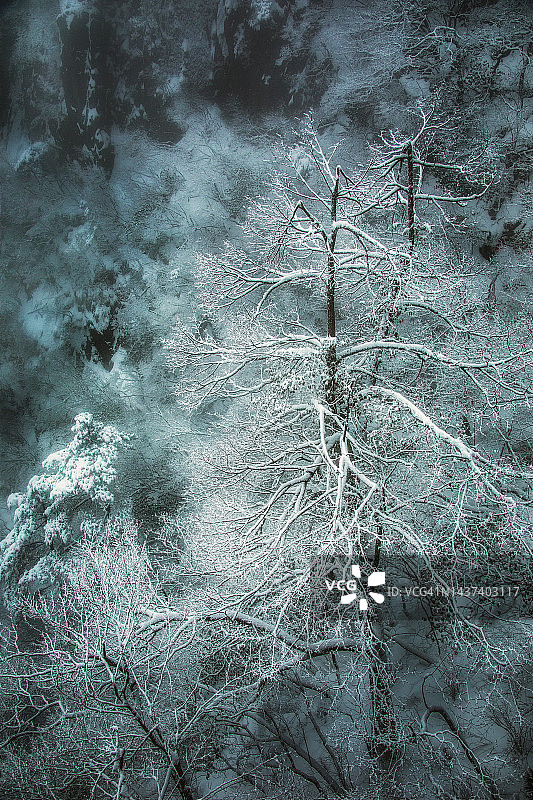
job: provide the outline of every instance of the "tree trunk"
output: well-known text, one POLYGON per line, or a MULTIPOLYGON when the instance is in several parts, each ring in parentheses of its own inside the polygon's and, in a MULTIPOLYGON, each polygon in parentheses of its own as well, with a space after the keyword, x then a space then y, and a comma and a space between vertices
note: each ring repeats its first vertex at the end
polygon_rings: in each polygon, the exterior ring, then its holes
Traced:
MULTIPOLYGON (((327 286, 326 298, 327 302, 327 336, 331 340, 325 357, 326 365, 326 378, 325 399, 331 410, 335 412, 337 408, 337 364, 336 345, 335 292, 336 284, 335 257, 334 253, 337 235, 337 231, 333 229, 328 243, 327 286)), ((340 170, 337 166, 336 178, 331 198, 331 221, 333 226, 337 219, 337 205, 339 189, 340 170)))
POLYGON ((408 184, 407 197, 408 205, 407 209, 408 215, 408 231, 410 246, 411 250, 414 246, 415 240, 415 199, 414 176, 413 149, 412 142, 408 141, 406 147, 408 178, 408 184))
POLYGON ((395 756, 394 741, 396 737, 396 727, 394 715, 392 694, 390 686, 390 670, 388 660, 388 649, 384 642, 379 621, 369 625, 372 637, 372 642, 370 654, 371 658, 369 673, 371 729, 367 744, 369 754, 384 768, 389 767, 395 756))

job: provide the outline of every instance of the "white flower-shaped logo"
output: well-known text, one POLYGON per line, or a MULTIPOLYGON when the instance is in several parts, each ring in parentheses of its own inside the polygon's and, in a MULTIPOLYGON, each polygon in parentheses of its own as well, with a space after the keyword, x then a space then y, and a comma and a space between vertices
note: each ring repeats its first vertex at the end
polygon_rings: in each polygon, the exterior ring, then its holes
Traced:
MULTIPOLYGON (((385 584, 385 571, 374 571, 368 576, 367 583, 368 588, 379 586, 385 584)), ((342 594, 340 602, 343 605, 349 605, 360 596, 356 591, 349 594, 342 594)), ((385 596, 381 593, 370 591, 367 593, 376 603, 381 604, 385 601, 385 596)), ((353 576, 357 581, 361 582, 361 571, 359 565, 352 565, 351 570, 353 576)), ((368 610, 368 600, 364 597, 359 597, 359 606, 360 610, 364 611, 368 610)), ((353 587, 348 585, 348 589, 353 587)), ((348 584, 352 583, 351 580, 348 584)))

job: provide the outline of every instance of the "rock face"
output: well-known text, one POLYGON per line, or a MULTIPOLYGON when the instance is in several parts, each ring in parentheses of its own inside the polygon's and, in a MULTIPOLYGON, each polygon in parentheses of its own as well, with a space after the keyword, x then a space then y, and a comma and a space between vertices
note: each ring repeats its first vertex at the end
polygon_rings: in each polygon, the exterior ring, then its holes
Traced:
POLYGON ((316 9, 309 0, 294 2, 289 0, 219 0, 216 18, 211 28, 211 51, 213 66, 213 85, 218 94, 236 96, 251 108, 282 102, 297 108, 312 103, 322 95, 332 75, 332 64, 329 58, 320 59, 312 52, 311 43, 316 24, 316 9))
POLYGON ((108 68, 108 54, 110 45, 108 30, 103 14, 92 5, 80 3, 65 10, 57 19, 61 42, 61 75, 67 112, 60 135, 67 150, 86 161, 102 167, 109 174, 113 165, 113 151, 110 139, 110 105, 109 100, 111 91, 108 68))

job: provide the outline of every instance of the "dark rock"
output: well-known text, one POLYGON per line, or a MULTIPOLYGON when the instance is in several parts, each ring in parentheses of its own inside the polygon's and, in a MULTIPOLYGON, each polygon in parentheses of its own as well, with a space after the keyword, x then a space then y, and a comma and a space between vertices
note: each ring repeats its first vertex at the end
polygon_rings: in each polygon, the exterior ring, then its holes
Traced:
POLYGON ((85 349, 85 353, 87 360, 96 360, 102 363, 105 369, 109 372, 112 368, 111 360, 117 349, 118 344, 113 319, 104 330, 100 331, 93 326, 89 326, 85 349))
POLYGON ((479 247, 479 252, 482 257, 488 261, 492 259, 498 248, 498 243, 492 243, 488 241, 484 243, 479 247))
POLYGON ((230 3, 220 0, 216 18, 211 29, 211 43, 213 67, 212 83, 217 96, 234 96, 253 109, 283 102, 295 108, 311 104, 319 100, 332 78, 333 70, 331 59, 325 58, 319 61, 309 48, 314 26, 310 3, 296 3, 289 0, 272 0, 263 4, 240 0, 230 3))
POLYGON ((59 136, 64 148, 79 160, 100 166, 108 173, 112 171, 114 156, 110 136, 111 121, 110 114, 110 97, 111 91, 108 66, 108 53, 110 45, 106 21, 101 11, 87 4, 79 10, 66 11, 57 18, 61 42, 61 74, 67 111, 59 136))

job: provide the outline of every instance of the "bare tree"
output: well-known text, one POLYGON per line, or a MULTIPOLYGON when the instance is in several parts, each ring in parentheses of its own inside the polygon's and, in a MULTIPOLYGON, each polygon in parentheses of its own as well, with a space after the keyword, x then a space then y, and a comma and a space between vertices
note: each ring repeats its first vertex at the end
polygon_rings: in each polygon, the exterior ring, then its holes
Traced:
MULTIPOLYGON (((473 721, 500 699, 497 725, 516 738, 508 709, 523 707, 524 679, 502 679, 505 666, 518 677, 531 643, 530 627, 501 619, 499 595, 460 596, 463 585, 507 585, 530 573, 530 472, 508 435, 512 417, 530 402, 530 334, 525 322, 509 323, 488 306, 473 265, 453 260, 440 210, 453 222, 453 197, 438 188, 425 147, 435 122, 423 115, 420 128, 407 138, 389 132, 366 165, 353 169, 336 164, 311 130, 291 152, 294 177, 282 176, 269 197, 252 209, 245 248, 228 247, 218 256, 200 256, 198 266, 206 313, 195 332, 181 327, 169 346, 180 402, 198 415, 198 443, 189 449, 191 500, 188 519, 166 521, 166 541, 165 590, 130 524, 120 519, 89 527, 70 555, 62 589, 21 607, 32 634, 3 642, 2 743, 12 775, 22 776, 21 746, 33 747, 50 797, 70 797, 73 756, 79 765, 77 791, 99 797, 217 798, 231 796, 377 797, 375 793, 499 797, 501 752, 473 733, 473 721), (426 596, 402 595, 396 605, 381 584, 383 571, 394 586, 424 588, 426 596), (465 696, 475 684, 476 704, 468 706, 465 696), (370 572, 368 588, 358 577, 370 572)), ((475 180, 471 195, 483 191, 475 180)))
POLYGON ((66 578, 60 591, 29 601, 20 600, 17 637, 3 637, 2 648, 4 659, 0 683, 2 718, 0 747, 12 760, 12 769, 6 772, 5 792, 16 782, 15 759, 26 752, 27 772, 24 797, 34 797, 37 780, 49 797, 93 796, 98 797, 146 797, 194 799, 191 766, 198 768, 209 753, 206 724, 197 725, 191 738, 190 717, 198 712, 195 701, 200 688, 195 670, 187 671, 199 656, 189 632, 182 637, 168 625, 150 629, 142 625, 144 604, 160 604, 161 594, 145 549, 139 546, 135 526, 127 517, 116 517, 106 524, 85 525, 85 535, 63 567, 66 578))
MULTIPOLYGON (((392 649, 398 646, 428 665, 461 646, 478 649, 489 664, 498 659, 498 646, 457 605, 449 583, 465 581, 474 565, 482 580, 494 580, 510 549, 525 561, 532 545, 528 533, 531 473, 519 462, 505 438, 511 417, 529 403, 531 366, 528 328, 519 321, 513 326, 486 310, 474 265, 454 258, 445 233, 454 222, 453 206, 480 197, 486 186, 470 166, 431 161, 426 148, 438 124, 422 111, 420 125, 410 137, 388 133, 367 164, 353 171, 335 163, 335 149, 325 152, 312 129, 291 153, 295 175, 281 177, 269 198, 251 211, 245 248, 228 245, 220 255, 198 257, 199 283, 204 293, 206 317, 197 333, 180 327, 168 348, 183 406, 212 414, 211 435, 192 454, 199 517, 187 541, 196 571, 206 575, 204 616, 247 627, 269 654, 270 674, 289 680, 287 669, 303 662, 312 670, 340 669, 338 682, 345 687, 359 677, 359 701, 369 724, 360 725, 357 734, 388 774, 410 741, 405 719, 394 708, 392 649), (438 586, 446 608, 439 623, 430 609, 420 648, 406 643, 398 617, 383 618, 379 609, 359 617, 334 604, 327 614, 316 613, 311 579, 317 558, 339 556, 373 571, 393 562, 438 586), (471 190, 454 197, 437 184, 438 171, 455 171, 471 190)), ((299 743, 287 741, 288 722, 273 724, 267 703, 260 712, 242 712, 279 742, 291 769, 322 790, 347 791, 357 776, 352 759, 340 765, 332 739, 319 732, 299 705, 299 743), (307 735, 314 741, 307 751, 323 753, 317 764, 301 756, 307 735)), ((460 751, 489 794, 496 792, 494 781, 461 745, 460 751)), ((434 711, 427 703, 421 732, 434 711)), ((297 672, 304 687, 310 676, 297 672)))

